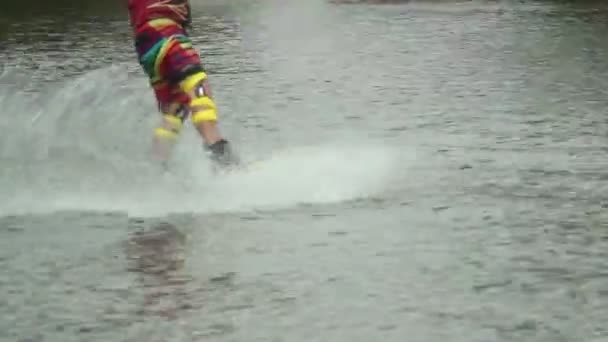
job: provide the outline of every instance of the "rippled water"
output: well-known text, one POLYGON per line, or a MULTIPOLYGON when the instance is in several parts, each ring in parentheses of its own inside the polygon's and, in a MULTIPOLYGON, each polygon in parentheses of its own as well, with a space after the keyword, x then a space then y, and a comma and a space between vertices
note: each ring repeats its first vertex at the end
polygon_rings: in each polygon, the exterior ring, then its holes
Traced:
POLYGON ((158 119, 147 83, 135 60, 125 14, 114 9, 38 16, 22 21, 1 19, 3 43, 0 83, 0 270, 0 341, 463 341, 604 341, 608 339, 608 251, 608 208, 605 160, 608 127, 606 85, 608 50, 605 39, 608 8, 600 4, 570 5, 542 2, 418 2, 384 5, 340 5, 322 1, 234 3, 196 3, 194 38, 210 71, 224 129, 246 159, 277 154, 257 169, 215 179, 209 171, 194 133, 188 129, 175 155, 176 173, 162 177, 149 159, 150 133, 158 119))

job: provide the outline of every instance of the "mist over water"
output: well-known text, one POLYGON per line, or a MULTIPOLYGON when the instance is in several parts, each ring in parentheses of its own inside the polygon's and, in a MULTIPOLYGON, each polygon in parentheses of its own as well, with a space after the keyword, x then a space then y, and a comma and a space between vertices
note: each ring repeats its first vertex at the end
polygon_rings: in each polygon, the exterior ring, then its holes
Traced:
POLYGON ((4 214, 47 212, 66 210, 124 211, 141 215, 164 215, 173 211, 202 213, 210 211, 259 209, 269 207, 287 207, 308 202, 331 202, 356 199, 382 190, 391 174, 393 158, 387 147, 366 146, 359 142, 362 147, 319 142, 311 147, 282 146, 287 152, 275 155, 244 150, 240 151, 245 162, 273 157, 248 171, 239 171, 216 179, 204 154, 200 140, 193 132, 191 125, 187 125, 182 140, 177 147, 171 174, 164 174, 151 158, 151 133, 159 119, 152 109, 154 104, 146 85, 129 78, 124 66, 118 65, 85 73, 40 89, 34 95, 6 87, 1 105, 10 112, 28 112, 30 117, 23 116, 16 122, 7 118, 2 123, 2 129, 8 133, 2 136, 2 157, 7 167, 2 168, 3 192, 1 209, 4 214), (167 195, 172 198, 171 204, 166 203, 167 195), (296 174, 292 173, 293 168, 300 171, 296 174))

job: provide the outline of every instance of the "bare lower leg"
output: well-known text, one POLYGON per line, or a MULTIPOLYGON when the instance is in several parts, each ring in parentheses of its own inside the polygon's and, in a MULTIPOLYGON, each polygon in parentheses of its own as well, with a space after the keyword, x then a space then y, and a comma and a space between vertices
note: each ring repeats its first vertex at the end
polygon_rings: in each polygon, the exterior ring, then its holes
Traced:
POLYGON ((194 125, 195 126, 201 137, 204 140, 205 144, 210 145, 222 139, 222 137, 219 131, 217 123, 213 121, 205 121, 194 125))
MULTIPOLYGON (((169 158, 176 140, 181 129, 181 124, 177 118, 164 115, 161 124, 155 131, 153 143, 153 153, 158 162, 166 162, 169 158)), ((173 108, 165 108, 170 109, 176 110, 173 108)))
POLYGON ((154 137, 153 146, 153 153, 154 157, 157 161, 162 163, 167 162, 171 154, 173 147, 174 143, 172 141, 157 137, 154 137))
MULTIPOLYGON (((205 144, 210 145, 222 139, 222 137, 219 131, 218 125, 217 121, 204 121, 196 123, 195 122, 195 126, 202 139, 204 140, 205 144)), ((210 86, 208 80, 204 80, 202 84, 204 92, 210 99, 213 99, 212 91, 210 86)), ((203 109, 208 109, 206 108, 200 108, 203 109)))

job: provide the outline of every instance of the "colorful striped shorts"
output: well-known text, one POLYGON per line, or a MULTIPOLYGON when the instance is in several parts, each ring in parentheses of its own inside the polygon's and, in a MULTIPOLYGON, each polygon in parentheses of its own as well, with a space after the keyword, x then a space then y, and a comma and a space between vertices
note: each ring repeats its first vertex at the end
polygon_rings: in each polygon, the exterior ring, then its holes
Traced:
POLYGON ((172 103, 188 103, 188 96, 179 89, 178 83, 187 77, 203 70, 199 55, 193 46, 191 41, 182 26, 169 19, 154 19, 143 25, 137 30, 135 40, 136 49, 140 64, 149 78, 159 105, 160 106, 172 103))

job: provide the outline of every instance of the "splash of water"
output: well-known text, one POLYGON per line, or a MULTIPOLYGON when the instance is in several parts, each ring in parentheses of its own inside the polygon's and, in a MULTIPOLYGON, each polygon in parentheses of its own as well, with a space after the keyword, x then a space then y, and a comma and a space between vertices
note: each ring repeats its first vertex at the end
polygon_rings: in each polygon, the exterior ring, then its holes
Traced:
POLYGON ((176 212, 212 212, 283 208, 303 203, 326 203, 344 201, 371 195, 382 190, 389 181, 393 167, 391 152, 381 147, 358 148, 348 144, 323 144, 305 147, 289 147, 254 168, 218 177, 212 174, 208 161, 203 158, 197 138, 191 130, 186 130, 175 153, 173 174, 163 174, 149 158, 150 134, 158 119, 152 99, 145 84, 130 78, 118 65, 104 70, 98 70, 39 91, 36 95, 26 94, 5 82, 0 90, 0 103, 5 110, 0 117, 0 127, 6 134, 2 136, 0 154, 2 165, 0 172, 0 215, 48 212, 64 210, 123 211, 138 215, 155 216, 176 212))

